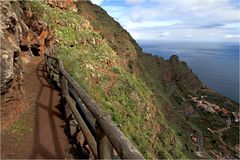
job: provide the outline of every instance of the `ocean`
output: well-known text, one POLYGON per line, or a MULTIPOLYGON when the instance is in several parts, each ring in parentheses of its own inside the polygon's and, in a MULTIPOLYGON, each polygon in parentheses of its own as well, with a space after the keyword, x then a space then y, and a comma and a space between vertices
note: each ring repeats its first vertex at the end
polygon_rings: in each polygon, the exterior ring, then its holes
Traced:
POLYGON ((175 54, 178 55, 181 61, 186 61, 188 65, 204 84, 220 93, 225 96, 239 103, 239 43, 229 42, 165 42, 143 41, 138 41, 138 42, 145 52, 160 56, 166 59, 169 59, 171 55, 175 54))

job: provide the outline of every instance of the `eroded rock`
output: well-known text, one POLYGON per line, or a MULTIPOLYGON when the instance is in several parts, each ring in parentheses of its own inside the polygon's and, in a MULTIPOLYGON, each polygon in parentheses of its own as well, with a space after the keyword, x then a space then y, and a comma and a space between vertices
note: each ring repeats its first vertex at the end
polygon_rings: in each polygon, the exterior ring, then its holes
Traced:
POLYGON ((0 46, 1 60, 0 62, 1 66, 0 70, 1 72, 1 94, 6 92, 11 85, 13 79, 16 79, 17 75, 14 73, 21 75, 22 71, 20 65, 13 65, 20 60, 24 63, 29 63, 32 55, 37 56, 45 52, 47 46, 52 46, 53 36, 50 32, 46 23, 43 23, 35 13, 31 9, 30 5, 27 3, 20 5, 20 2, 17 1, 12 4, 8 1, 1 1, 0 5, 1 13, 0 17, 1 19, 0 23, 1 29, 0 28, 1 40, 1 48, 0 46))
POLYGON ((11 85, 12 79, 13 81, 14 71, 14 57, 15 53, 19 53, 20 51, 19 44, 19 40, 22 34, 22 30, 18 20, 17 16, 13 10, 9 1, 3 1, 0 3, 1 11, 1 22, 0 20, 1 29, 0 34, 1 32, 1 45, 0 49, 1 57, 0 64, 1 62, 1 94, 7 91, 7 90, 11 85))
POLYGON ((77 6, 76 4, 77 0, 60 0, 62 1, 58 0, 46 0, 48 4, 54 7, 56 7, 66 10, 67 8, 71 8, 74 12, 77 12, 77 6))

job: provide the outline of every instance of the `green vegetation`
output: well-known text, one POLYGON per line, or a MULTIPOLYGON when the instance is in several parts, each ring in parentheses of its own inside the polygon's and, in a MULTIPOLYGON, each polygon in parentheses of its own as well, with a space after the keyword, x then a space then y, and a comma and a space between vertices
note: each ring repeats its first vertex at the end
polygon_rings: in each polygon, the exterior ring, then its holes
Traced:
POLYGON ((23 119, 19 119, 21 120, 15 121, 17 122, 13 124, 11 128, 11 132, 15 134, 22 135, 27 132, 29 132, 33 129, 32 128, 26 125, 26 121, 23 119))
POLYGON ((14 149, 17 150, 18 150, 21 145, 24 141, 24 136, 28 133, 32 131, 34 123, 33 125, 32 121, 33 122, 32 118, 34 117, 29 117, 28 114, 29 116, 28 112, 32 112, 32 109, 29 110, 25 113, 24 113, 18 118, 16 122, 15 121, 9 129, 9 133, 14 136, 15 140, 15 143, 12 144, 14 149))
MULTIPOLYGON (((201 96, 203 93, 199 92, 203 86, 199 79, 194 75, 185 62, 180 62, 176 56, 167 61, 161 58, 143 53, 141 49, 128 33, 102 9, 88 2, 78 2, 79 13, 75 13, 71 9, 63 10, 49 6, 39 1, 33 1, 30 6, 43 17, 43 19, 54 33, 57 44, 58 42, 57 55, 63 61, 64 67, 70 74, 86 91, 99 105, 104 112, 107 112, 118 126, 143 154, 147 158, 197 158, 194 152, 198 149, 193 143, 190 136, 194 131, 192 125, 197 126, 207 138, 207 147, 219 150, 219 145, 215 142, 217 138, 208 133, 207 127, 218 129, 226 126, 225 120, 215 113, 211 115, 204 113, 200 110, 193 109, 192 113, 198 116, 186 116, 186 107, 196 105, 187 101, 189 95, 201 96)), ((216 101, 221 104, 225 102, 219 100, 220 98, 213 93, 209 98, 209 101, 216 101)), ((227 103, 230 108, 232 103, 227 103)))
MULTIPOLYGON (((159 111, 156 116, 151 117, 153 113, 149 113, 149 98, 152 94, 152 93, 144 82, 137 76, 126 71, 124 66, 121 63, 122 59, 103 39, 102 35, 100 33, 93 31, 86 20, 71 10, 63 11, 57 8, 52 8, 37 1, 31 6, 44 9, 43 18, 54 32, 56 38, 59 42, 58 55, 63 61, 65 68, 94 99, 101 107, 101 109, 108 113, 129 139, 136 144, 137 148, 143 153, 146 158, 152 158, 154 154, 160 154, 166 158, 184 158, 184 156, 181 152, 181 143, 175 138, 173 129, 167 127, 167 123, 159 111), (152 137, 154 133, 154 128, 151 126, 161 122, 162 123, 161 127, 165 126, 161 134, 154 139, 152 137), (149 147, 153 146, 153 150, 149 152, 149 147), (169 151, 174 152, 169 155, 169 151), (172 145, 168 145, 171 141, 172 145)), ((131 48, 133 45, 127 47, 131 48)))
MULTIPOLYGON (((32 129, 33 125, 29 123, 29 117, 27 117, 27 112, 23 114, 18 118, 18 120, 17 121, 13 123, 10 129, 10 132, 13 134, 17 134, 15 135, 21 136, 25 134, 26 133, 30 132, 32 129)), ((33 111, 31 110, 27 111, 29 112, 33 111)))
POLYGON ((225 131, 223 133, 222 139, 232 146, 233 147, 235 147, 238 143, 239 145, 239 125, 236 126, 225 131))

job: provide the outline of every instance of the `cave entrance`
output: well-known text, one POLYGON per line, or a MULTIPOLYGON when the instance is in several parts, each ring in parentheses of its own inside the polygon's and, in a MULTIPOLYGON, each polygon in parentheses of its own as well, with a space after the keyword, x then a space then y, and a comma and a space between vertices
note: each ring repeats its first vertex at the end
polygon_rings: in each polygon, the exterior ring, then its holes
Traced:
POLYGON ((20 45, 20 47, 21 51, 26 52, 31 51, 34 57, 35 56, 40 56, 39 50, 40 52, 39 45, 33 44, 35 45, 32 45, 29 49, 29 46, 27 45, 20 45))
POLYGON ((29 51, 29 49, 28 45, 20 45, 20 47, 21 51, 25 51, 23 52, 28 51, 29 51))
POLYGON ((39 50, 40 52, 39 45, 32 45, 34 46, 30 46, 32 47, 30 48, 33 55, 36 56, 40 56, 39 50))

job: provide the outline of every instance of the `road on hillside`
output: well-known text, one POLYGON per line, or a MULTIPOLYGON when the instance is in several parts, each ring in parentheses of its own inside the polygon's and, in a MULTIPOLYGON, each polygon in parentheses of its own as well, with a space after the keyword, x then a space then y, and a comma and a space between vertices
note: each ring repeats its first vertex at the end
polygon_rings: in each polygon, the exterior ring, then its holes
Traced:
POLYGON ((200 129, 192 124, 191 123, 192 128, 197 131, 197 135, 198 135, 197 139, 198 151, 199 156, 203 158, 211 158, 211 156, 209 155, 204 147, 204 144, 203 135, 200 129))

